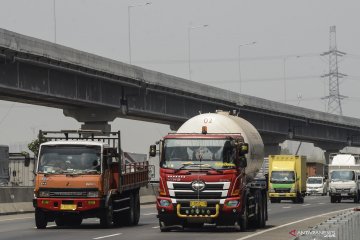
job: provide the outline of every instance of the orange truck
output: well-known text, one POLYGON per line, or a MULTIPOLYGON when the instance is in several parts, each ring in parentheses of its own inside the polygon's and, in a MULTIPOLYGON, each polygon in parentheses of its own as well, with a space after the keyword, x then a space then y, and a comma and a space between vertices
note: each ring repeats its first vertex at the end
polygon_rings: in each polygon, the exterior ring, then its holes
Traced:
POLYGON ((125 163, 122 157, 120 132, 106 132, 78 130, 74 131, 39 131, 39 141, 43 141, 39 148, 38 158, 35 171, 36 175, 33 204, 35 208, 35 222, 38 229, 46 228, 48 222, 55 221, 57 226, 73 226, 80 225, 85 218, 99 218, 103 227, 126 225, 137 225, 140 217, 140 209, 139 188, 148 185, 149 175, 149 166, 147 161, 134 163, 125 163))

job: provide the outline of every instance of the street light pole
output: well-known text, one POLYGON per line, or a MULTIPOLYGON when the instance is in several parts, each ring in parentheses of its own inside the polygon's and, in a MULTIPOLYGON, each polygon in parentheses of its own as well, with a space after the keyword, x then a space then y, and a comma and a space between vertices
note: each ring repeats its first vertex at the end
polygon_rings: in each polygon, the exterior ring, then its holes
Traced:
POLYGON ((242 90, 242 86, 241 73, 241 47, 250 45, 254 45, 258 42, 253 41, 255 42, 251 42, 244 44, 242 44, 238 45, 238 61, 239 77, 239 92, 241 95, 242 90))
POLYGON ((139 5, 129 5, 128 8, 128 39, 129 55, 129 61, 130 65, 132 63, 131 54, 131 18, 130 14, 131 12, 131 8, 136 7, 140 7, 148 5, 152 4, 150 3, 152 2, 147 2, 147 3, 139 5))
POLYGON ((188 64, 189 76, 189 80, 191 80, 191 36, 190 38, 191 30, 194 29, 208 27, 208 25, 200 25, 198 26, 192 26, 188 27, 188 64))

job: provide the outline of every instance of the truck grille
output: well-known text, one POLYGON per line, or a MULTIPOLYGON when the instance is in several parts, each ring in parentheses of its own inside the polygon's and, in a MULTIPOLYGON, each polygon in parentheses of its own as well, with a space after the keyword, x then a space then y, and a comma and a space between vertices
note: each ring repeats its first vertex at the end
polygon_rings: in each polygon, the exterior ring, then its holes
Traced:
POLYGON ((275 188, 274 191, 275 189, 275 193, 289 193, 290 192, 290 188, 275 188))
POLYGON ((57 189, 49 188, 40 188, 39 191, 42 191, 49 192, 49 197, 52 198, 82 198, 87 197, 88 192, 98 191, 98 189, 94 188, 89 189, 89 188, 80 189, 76 188, 67 189, 61 188, 57 189))
POLYGON ((205 188, 200 191, 194 190, 192 187, 192 182, 168 182, 168 186, 170 195, 170 197, 174 197, 177 199, 217 199, 224 198, 227 196, 230 184, 230 182, 225 182, 215 183, 205 182, 205 188))
POLYGON ((336 192, 342 193, 340 192, 350 192, 350 188, 338 188, 337 187, 336 192))

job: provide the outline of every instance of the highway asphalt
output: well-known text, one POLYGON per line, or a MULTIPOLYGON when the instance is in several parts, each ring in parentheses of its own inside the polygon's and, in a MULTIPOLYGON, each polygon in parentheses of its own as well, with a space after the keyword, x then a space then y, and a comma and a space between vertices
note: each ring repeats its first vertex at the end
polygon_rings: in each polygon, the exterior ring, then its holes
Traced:
POLYGON ((65 239, 90 240, 104 239, 109 240, 119 239, 144 240, 148 239, 161 240, 189 239, 204 240, 214 239, 224 240, 229 239, 234 240, 247 239, 258 240, 265 239, 288 240, 293 238, 289 231, 307 230, 311 227, 338 213, 337 211, 345 209, 350 209, 360 205, 349 201, 345 201, 331 204, 328 196, 307 196, 303 204, 294 204, 290 202, 285 202, 273 204, 269 203, 269 220, 265 229, 251 229, 246 232, 239 232, 232 228, 215 228, 212 226, 208 226, 198 229, 175 230, 170 232, 161 233, 159 229, 155 206, 153 204, 149 205, 142 205, 140 222, 138 226, 104 229, 100 228, 98 219, 86 219, 81 226, 75 227, 58 227, 53 223, 49 223, 47 228, 42 230, 36 229, 34 225, 34 213, 0 216, 0 239, 27 240, 25 239, 49 240, 65 239))

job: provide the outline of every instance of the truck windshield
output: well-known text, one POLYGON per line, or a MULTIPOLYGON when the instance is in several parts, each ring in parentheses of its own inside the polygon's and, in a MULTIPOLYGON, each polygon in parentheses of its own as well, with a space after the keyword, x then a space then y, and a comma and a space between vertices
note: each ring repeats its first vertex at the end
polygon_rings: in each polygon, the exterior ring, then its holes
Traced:
POLYGON ((322 184, 322 179, 320 178, 308 178, 307 180, 307 184, 322 184))
POLYGON ((334 181, 348 181, 355 180, 355 175, 353 171, 332 171, 331 174, 331 180, 334 181))
POLYGON ((42 173, 55 174, 69 173, 76 174, 99 174, 101 169, 101 150, 100 146, 71 145, 46 145, 41 147, 39 158, 38 168, 37 171, 42 173))
POLYGON ((166 139, 164 142, 164 151, 163 158, 161 162, 161 167, 165 168, 180 169, 206 169, 206 168, 219 170, 220 169, 226 169, 235 168, 234 162, 236 154, 235 148, 231 144, 230 140, 226 139, 166 139))
POLYGON ((295 175, 294 171, 273 171, 272 173, 271 171, 271 175, 270 182, 273 183, 294 183, 295 181, 295 175))

